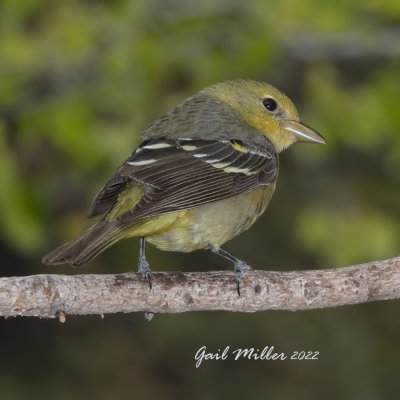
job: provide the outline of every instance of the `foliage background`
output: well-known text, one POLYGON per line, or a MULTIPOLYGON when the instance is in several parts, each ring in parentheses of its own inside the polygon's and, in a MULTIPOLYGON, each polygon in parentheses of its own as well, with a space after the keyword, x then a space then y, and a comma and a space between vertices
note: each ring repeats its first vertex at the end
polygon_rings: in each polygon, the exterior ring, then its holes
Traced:
MULTIPOLYGON (((92 273, 123 272, 135 268, 139 244, 134 241, 119 243, 81 271, 67 266, 55 269, 41 265, 40 258, 48 250, 82 232, 91 223, 85 219, 92 198, 113 171, 138 143, 141 130, 189 95, 214 82, 235 78, 261 79, 277 85, 295 101, 305 121, 326 136, 327 146, 297 145, 282 154, 279 185, 268 211, 253 228, 225 246, 257 268, 290 269, 338 267, 398 255, 400 247, 400 78, 400 2, 393 0, 340 1, 215 1, 211 0, 89 1, 2 1, 0 7, 0 251, 3 276, 43 273, 92 273)), ((251 398, 268 395, 272 398, 378 399, 399 396, 398 373, 400 366, 398 300, 321 311, 242 314, 208 312, 178 315, 157 315, 150 324, 140 314, 107 316, 67 317, 67 323, 23 318, 0 321, 1 346, 0 391, 1 399, 166 398, 251 398), (274 346, 276 351, 289 354, 294 350, 319 350, 319 361, 208 361, 196 370, 193 354, 204 344, 212 352, 225 348, 274 346)), ((208 253, 178 254, 161 252, 149 247, 148 254, 154 269, 198 270, 227 268, 226 264, 208 253)))

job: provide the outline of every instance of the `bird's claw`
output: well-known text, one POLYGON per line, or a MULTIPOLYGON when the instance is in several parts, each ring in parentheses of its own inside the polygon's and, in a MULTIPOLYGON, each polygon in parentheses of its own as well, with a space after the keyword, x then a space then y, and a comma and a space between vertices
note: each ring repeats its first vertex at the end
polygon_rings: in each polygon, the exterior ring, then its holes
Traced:
POLYGON ((250 270, 252 268, 246 263, 236 258, 226 251, 220 248, 215 248, 212 243, 208 243, 207 249, 211 251, 215 254, 217 254, 234 263, 234 270, 236 286, 237 292, 240 297, 240 287, 243 273, 246 271, 250 270))
POLYGON ((147 270, 149 271, 146 271, 144 275, 148 282, 150 290, 152 290, 152 274, 151 270, 147 270))
POLYGON ((242 261, 239 261, 234 264, 234 270, 236 286, 237 292, 239 297, 241 295, 240 292, 240 287, 242 279, 243 273, 251 269, 251 267, 249 265, 242 261))
POLYGON ((149 263, 147 261, 144 257, 140 257, 139 260, 138 271, 142 276, 142 277, 147 279, 150 289, 151 291, 152 287, 152 271, 151 271, 149 263))

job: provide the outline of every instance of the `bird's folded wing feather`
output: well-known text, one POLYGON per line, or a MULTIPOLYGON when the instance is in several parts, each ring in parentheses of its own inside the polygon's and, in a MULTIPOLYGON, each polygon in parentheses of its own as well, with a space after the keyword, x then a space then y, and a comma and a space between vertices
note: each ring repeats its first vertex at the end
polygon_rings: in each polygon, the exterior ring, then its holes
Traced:
POLYGON ((222 140, 180 139, 172 141, 167 139, 144 141, 110 179, 94 201, 91 216, 105 213, 111 209, 128 182, 135 182, 143 184, 145 191, 138 203, 130 210, 122 214, 117 218, 123 223, 179 210, 191 208, 220 200, 244 193, 263 185, 271 184, 275 179, 278 169, 278 161, 273 147, 269 141, 265 138, 265 145, 251 145, 240 140, 222 140))

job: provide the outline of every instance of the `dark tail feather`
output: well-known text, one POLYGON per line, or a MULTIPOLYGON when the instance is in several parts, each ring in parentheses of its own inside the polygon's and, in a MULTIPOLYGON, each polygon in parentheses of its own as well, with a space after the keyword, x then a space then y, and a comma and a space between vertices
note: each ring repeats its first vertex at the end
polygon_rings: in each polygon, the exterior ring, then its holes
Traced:
POLYGON ((57 248, 50 252, 41 259, 44 264, 52 265, 68 263, 77 266, 88 263, 90 261, 107 248, 120 239, 122 229, 118 227, 116 221, 106 221, 104 220, 99 222, 90 228, 80 237, 57 248))

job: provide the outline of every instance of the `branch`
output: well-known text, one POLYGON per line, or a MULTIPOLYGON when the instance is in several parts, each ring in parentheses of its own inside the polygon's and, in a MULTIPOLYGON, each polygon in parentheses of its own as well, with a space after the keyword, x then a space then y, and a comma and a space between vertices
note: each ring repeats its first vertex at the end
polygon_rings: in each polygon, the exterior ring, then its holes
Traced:
POLYGON ((63 322, 66 315, 103 314, 120 312, 175 313, 205 310, 217 310, 251 312, 266 310, 302 310, 331 307, 397 298, 400 298, 400 257, 336 269, 283 272, 254 270, 245 273, 242 281, 241 296, 237 294, 233 271, 215 272, 157 272, 153 274, 153 287, 150 291, 147 281, 136 273, 93 275, 40 275, 0 278, 0 316, 32 316, 52 318, 57 317, 63 322))

